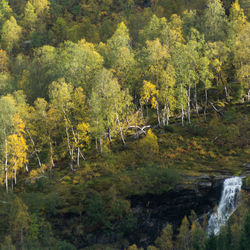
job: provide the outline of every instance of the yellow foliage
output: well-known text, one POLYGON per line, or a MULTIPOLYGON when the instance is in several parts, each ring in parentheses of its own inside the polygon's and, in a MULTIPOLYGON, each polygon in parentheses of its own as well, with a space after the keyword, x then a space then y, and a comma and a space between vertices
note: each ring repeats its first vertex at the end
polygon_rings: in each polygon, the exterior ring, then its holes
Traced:
POLYGON ((181 147, 178 147, 175 149, 176 153, 182 153, 187 151, 181 147))
POLYGON ((9 165, 9 169, 12 171, 9 171, 8 176, 9 176, 16 179, 16 174, 19 169, 23 168, 28 161, 27 157, 27 153, 28 147, 25 139, 23 136, 25 125, 18 115, 15 115, 13 119, 14 123, 16 125, 17 132, 18 133, 9 135, 7 140, 8 142, 9 165))
POLYGON ((169 156, 168 157, 171 159, 172 159, 176 158, 177 154, 171 153, 167 155, 169 156))
POLYGON ((199 151, 200 155, 204 156, 208 153, 203 149, 202 149, 199 151))
POLYGON ((143 82, 143 86, 141 92, 141 103, 142 105, 149 104, 153 107, 151 108, 156 108, 157 106, 157 99, 159 92, 160 91, 156 90, 156 86, 150 82, 144 80, 143 82))
POLYGON ((234 150, 230 150, 229 153, 229 155, 236 155, 238 153, 234 150))
POLYGON ((197 141, 193 141, 192 144, 192 149, 198 149, 198 150, 202 149, 202 146, 197 143, 197 141))
POLYGON ((211 151, 208 152, 209 157, 215 159, 216 157, 215 153, 211 151))
POLYGON ((89 134, 90 128, 89 124, 88 124, 84 122, 80 124, 79 123, 77 127, 78 135, 78 141, 80 148, 84 151, 88 146, 90 143, 90 138, 89 134))
POLYGON ((145 158, 147 158, 158 153, 159 152, 159 148, 157 136, 153 133, 151 129, 149 129, 146 136, 137 143, 137 149, 136 149, 140 154, 141 155, 145 158))
POLYGON ((36 169, 32 169, 29 174, 29 178, 32 180, 33 180, 44 174, 47 170, 48 169, 50 168, 44 164, 42 164, 40 168, 36 169))
POLYGON ((184 141, 184 138, 181 136, 180 136, 177 138, 181 141, 184 141))
POLYGON ((138 250, 137 246, 134 244, 130 246, 129 245, 128 250, 138 250))
POLYGON ((16 126, 18 134, 19 133, 25 133, 24 128, 25 130, 25 124, 23 120, 22 120, 18 114, 15 114, 12 120, 13 120, 13 124, 16 126))

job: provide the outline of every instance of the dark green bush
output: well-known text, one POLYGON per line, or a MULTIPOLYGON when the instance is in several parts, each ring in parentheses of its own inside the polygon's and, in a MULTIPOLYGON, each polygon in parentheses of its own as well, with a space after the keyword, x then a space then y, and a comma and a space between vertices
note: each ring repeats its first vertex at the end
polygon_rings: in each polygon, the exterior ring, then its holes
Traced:
POLYGON ((186 127, 187 132, 193 135, 194 136, 206 136, 208 132, 207 128, 197 124, 187 124, 186 127))
POLYGON ((174 133, 175 131, 174 127, 170 125, 166 126, 164 126, 164 131, 167 132, 174 133))

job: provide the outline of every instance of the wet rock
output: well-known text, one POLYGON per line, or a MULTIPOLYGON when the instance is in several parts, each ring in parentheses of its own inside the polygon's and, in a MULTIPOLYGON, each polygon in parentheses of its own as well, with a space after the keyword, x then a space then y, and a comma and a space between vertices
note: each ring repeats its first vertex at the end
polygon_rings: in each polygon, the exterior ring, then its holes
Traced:
POLYGON ((250 169, 250 162, 243 164, 244 167, 248 169, 250 169))
POLYGON ((216 180, 212 177, 206 176, 202 176, 198 177, 195 177, 196 181, 193 181, 192 185, 184 185, 186 184, 177 185, 174 189, 159 195, 149 194, 141 196, 134 196, 130 197, 131 207, 138 219, 138 232, 134 232, 130 237, 129 241, 138 244, 138 246, 143 247, 153 243, 160 234, 163 228, 169 223, 173 225, 174 231, 179 227, 184 216, 190 214, 191 210, 194 210, 199 217, 213 210, 214 206, 218 204, 220 198, 223 181, 226 177, 216 180), (137 237, 141 232, 143 236, 143 244, 137 237))
POLYGON ((204 182, 203 180, 203 182, 199 182, 198 185, 199 189, 210 189, 212 186, 213 185, 211 181, 204 182))

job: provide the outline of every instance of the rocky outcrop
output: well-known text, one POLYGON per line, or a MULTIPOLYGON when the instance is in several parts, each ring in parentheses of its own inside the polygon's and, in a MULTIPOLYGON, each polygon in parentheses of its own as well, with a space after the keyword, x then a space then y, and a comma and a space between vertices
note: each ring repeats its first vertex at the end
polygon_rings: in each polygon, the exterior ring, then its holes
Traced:
POLYGON ((173 225, 175 231, 176 231, 185 215, 189 215, 193 209, 199 217, 211 212, 213 210, 214 206, 218 204, 221 194, 223 182, 227 176, 209 176, 206 175, 197 177, 184 176, 186 184, 177 185, 174 189, 158 195, 152 194, 148 194, 141 196, 134 196, 130 197, 131 205, 132 209, 137 216, 138 220, 138 231, 133 233, 130 237, 130 241, 138 245, 143 247, 152 243, 160 234, 163 228, 169 223, 173 225))

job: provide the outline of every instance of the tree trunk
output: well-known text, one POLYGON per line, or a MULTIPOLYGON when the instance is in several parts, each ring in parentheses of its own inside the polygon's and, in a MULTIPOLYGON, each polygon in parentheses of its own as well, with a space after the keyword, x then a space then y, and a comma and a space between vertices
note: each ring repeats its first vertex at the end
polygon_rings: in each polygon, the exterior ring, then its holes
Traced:
POLYGON ((73 172, 73 157, 74 159, 73 154, 74 152, 71 147, 70 142, 69 134, 67 124, 67 122, 65 122, 65 130, 67 138, 67 142, 69 154, 71 159, 70 166, 70 167, 73 172))
POLYGON ((143 104, 142 106, 141 101, 139 101, 140 105, 141 112, 142 120, 144 120, 143 108, 143 104))
POLYGON ((199 112, 197 100, 197 87, 195 83, 195 91, 194 96, 195 106, 196 112, 199 116, 199 112))
POLYGON ((34 148, 34 149, 38 162, 40 168, 42 164, 41 163, 40 158, 38 154, 37 148, 36 148, 34 140, 32 138, 28 129, 26 129, 28 135, 31 141, 34 148))
POLYGON ((161 126, 160 115, 159 108, 159 104, 157 100, 156 110, 157 108, 157 113, 158 125, 161 126))
POLYGON ((78 145, 77 150, 77 165, 79 168, 80 164, 80 149, 78 145))
POLYGON ((189 83, 188 90, 188 107, 187 111, 188 115, 188 123, 190 124, 191 123, 191 119, 190 114, 191 112, 190 108, 191 110, 190 105, 190 96, 191 88, 189 83))
POLYGON ((206 117, 207 106, 208 98, 207 90, 205 87, 205 101, 204 112, 204 116, 205 122, 207 120, 206 117))
POLYGON ((181 105, 181 123, 183 127, 184 125, 184 112, 183 105, 181 105))
MULTIPOLYGON (((183 127, 184 125, 184 113, 183 104, 181 104, 181 123, 183 127)), ((183 94, 182 83, 181 86, 181 96, 183 99, 183 94)))
POLYGON ((8 194, 8 153, 7 149, 8 151, 8 146, 7 139, 5 139, 5 179, 6 191, 8 194))
POLYGON ((111 135, 110 128, 108 128, 108 136, 110 143, 112 143, 112 139, 111 135))
POLYGON ((220 72, 219 76, 224 86, 225 96, 227 102, 230 102, 229 96, 226 84, 225 84, 221 74, 220 72))
POLYGON ((166 124, 166 115, 167 109, 166 104, 164 105, 163 114, 162 121, 164 127, 166 124))
POLYGON ((16 165, 15 163, 14 170, 14 174, 15 186, 17 183, 17 174, 16 165))
POLYGON ((74 159, 72 158, 71 157, 70 168, 73 172, 74 170, 74 159))
POLYGON ((117 113, 116 112, 117 120, 119 125, 120 133, 123 145, 127 145, 126 144, 122 130, 120 123, 119 117, 117 113))
POLYGON ((97 153, 98 151, 98 140, 96 136, 95 140, 96 148, 97 153))
POLYGON ((50 158, 51 168, 55 166, 53 158, 53 149, 51 141, 50 142, 50 158))
POLYGON ((170 109, 168 105, 167 110, 167 127, 169 124, 169 119, 170 109))
POLYGON ((99 141, 100 146, 100 150, 101 156, 103 152, 102 147, 102 140, 100 136, 99 141))
POLYGON ((85 160, 86 160, 83 154, 79 148, 79 154, 85 162, 85 160))
POLYGON ((228 102, 230 102, 228 91, 226 85, 224 87, 226 100, 228 102))

